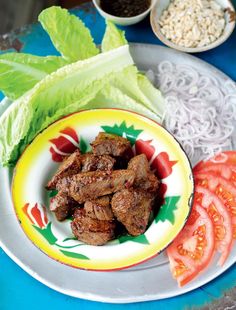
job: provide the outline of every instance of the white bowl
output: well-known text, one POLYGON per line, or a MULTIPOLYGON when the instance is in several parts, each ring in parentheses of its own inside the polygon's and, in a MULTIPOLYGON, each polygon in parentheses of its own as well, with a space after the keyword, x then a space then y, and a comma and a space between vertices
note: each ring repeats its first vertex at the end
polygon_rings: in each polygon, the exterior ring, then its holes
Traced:
POLYGON ((118 270, 133 266, 154 257, 168 246, 182 229, 191 211, 194 186, 191 165, 185 153, 179 143, 170 133, 157 123, 141 115, 129 111, 116 109, 93 109, 72 114, 59 120, 51 125, 36 137, 33 142, 29 145, 17 163, 12 184, 12 194, 15 210, 22 228, 30 240, 40 249, 50 257, 61 263, 78 268, 100 271, 118 270), (157 212, 153 213, 153 219, 147 229, 142 235, 134 237, 126 235, 120 236, 101 247, 89 245, 77 240, 71 240, 72 233, 70 228, 71 218, 59 223, 49 209, 49 200, 53 194, 45 191, 44 186, 51 177, 63 159, 61 155, 62 150, 68 154, 72 153, 83 142, 86 151, 90 150, 90 144, 100 131, 116 133, 129 138, 136 153, 144 153, 150 159, 155 157, 151 164, 151 168, 157 171, 159 179, 163 181, 158 194, 161 204, 155 206, 157 212), (169 204, 166 208, 165 200, 169 204), (129 125, 133 126, 131 131, 129 125))
POLYGON ((161 41, 166 45, 177 50, 178 50, 190 53, 195 53, 209 50, 215 48, 221 44, 230 36, 234 29, 235 25, 235 19, 236 19, 234 7, 230 0, 215 0, 222 8, 225 12, 225 16, 226 24, 225 28, 221 36, 215 41, 206 46, 190 48, 178 45, 174 43, 168 39, 162 34, 159 23, 159 20, 163 12, 170 4, 170 0, 157 0, 156 4, 151 11, 150 20, 152 29, 155 34, 159 39, 161 41))
MULTIPOLYGON (((96 8, 100 14, 102 16, 106 19, 107 19, 113 22, 118 25, 126 26, 135 24, 139 22, 145 18, 155 5, 155 4, 157 0, 151 0, 151 4, 149 8, 147 10, 140 14, 132 17, 120 17, 108 14, 108 13, 101 9, 100 2, 100 0, 93 0, 93 3, 96 8)), ((110 1, 114 1, 116 0, 112 0, 110 1)))

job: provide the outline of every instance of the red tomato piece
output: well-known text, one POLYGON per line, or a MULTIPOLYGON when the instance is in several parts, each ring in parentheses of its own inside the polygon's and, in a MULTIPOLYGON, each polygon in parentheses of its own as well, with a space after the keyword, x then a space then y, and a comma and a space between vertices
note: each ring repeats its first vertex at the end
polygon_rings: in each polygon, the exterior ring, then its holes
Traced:
POLYGON ((194 278, 208 266, 213 255, 215 246, 214 235, 214 229, 213 224, 207 212, 199 203, 195 203, 185 226, 173 242, 167 249, 167 253, 170 263, 170 268, 173 276, 177 281, 179 286, 182 286, 186 284, 194 278))
POLYGON ((215 193, 222 201, 227 208, 230 214, 232 222, 233 235, 233 239, 236 239, 236 186, 232 185, 228 180, 218 175, 211 171, 207 172, 208 173, 203 172, 199 172, 194 174, 195 183, 201 186, 209 189, 210 191, 215 193))
POLYGON ((194 168, 195 169, 200 170, 205 167, 206 167, 211 163, 218 165, 223 164, 236 166, 236 151, 225 151, 216 155, 210 159, 208 160, 199 162, 194 168))
POLYGON ((220 199, 212 192, 206 188, 198 185, 195 188, 194 199, 194 203, 198 203, 205 208, 214 225, 214 232, 216 244, 216 249, 222 254, 218 262, 219 265, 222 266, 227 258, 231 249, 233 240, 233 234, 232 223, 231 219, 230 214, 221 199, 220 199))
POLYGON ((193 171, 194 173, 199 172, 207 172, 211 171, 216 173, 223 177, 229 181, 235 186, 236 186, 236 151, 225 151, 206 161, 202 161, 197 164, 194 168, 193 171))

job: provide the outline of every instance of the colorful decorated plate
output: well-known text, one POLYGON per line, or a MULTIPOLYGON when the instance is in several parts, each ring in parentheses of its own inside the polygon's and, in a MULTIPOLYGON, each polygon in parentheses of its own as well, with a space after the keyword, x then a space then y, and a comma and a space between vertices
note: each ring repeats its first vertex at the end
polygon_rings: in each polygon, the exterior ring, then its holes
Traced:
POLYGON ((161 252, 175 237, 183 226, 190 211, 193 189, 192 171, 187 157, 178 143, 163 127, 151 120, 137 114, 123 110, 101 109, 80 112, 69 116, 58 121, 39 134, 26 150, 18 162, 15 170, 12 187, 13 202, 20 223, 25 233, 33 243, 50 257, 62 263, 80 268, 94 270, 107 270, 122 269, 142 262, 161 252), (71 231, 70 225, 72 218, 59 223, 49 209, 49 199, 56 193, 45 191, 45 185, 57 168, 64 155, 72 153, 78 147, 84 152, 90 151, 90 143, 101 130, 123 136, 129 139, 135 153, 145 153, 150 162, 151 168, 156 171, 162 180, 161 191, 164 196, 163 203, 157 215, 153 220, 144 234, 137 237, 123 236, 103 246, 93 246, 85 244, 75 239, 71 231))

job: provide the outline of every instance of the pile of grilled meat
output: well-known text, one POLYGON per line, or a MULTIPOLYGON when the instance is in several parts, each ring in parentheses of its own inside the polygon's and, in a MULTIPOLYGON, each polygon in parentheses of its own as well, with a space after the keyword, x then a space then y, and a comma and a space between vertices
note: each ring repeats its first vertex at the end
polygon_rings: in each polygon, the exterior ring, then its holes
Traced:
POLYGON ((50 204, 50 210, 55 213, 56 218, 61 221, 72 215, 73 219, 71 226, 73 234, 81 241, 93 245, 102 245, 113 239, 117 236, 117 232, 122 226, 131 236, 137 236, 145 232, 156 196, 159 185, 158 179, 150 169, 148 161, 145 154, 134 156, 132 150, 130 142, 126 139, 116 135, 100 132, 96 138, 91 144, 92 149, 92 153, 81 154, 79 149, 64 159, 55 174, 45 187, 49 190, 55 189, 59 192, 52 198, 50 204))

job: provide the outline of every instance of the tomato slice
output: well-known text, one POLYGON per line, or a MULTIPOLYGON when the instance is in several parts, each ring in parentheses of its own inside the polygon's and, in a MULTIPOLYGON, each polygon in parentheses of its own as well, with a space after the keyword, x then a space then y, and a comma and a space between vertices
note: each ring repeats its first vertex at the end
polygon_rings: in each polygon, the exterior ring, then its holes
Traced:
POLYGON ((217 165, 221 165, 222 164, 236 166, 236 151, 225 151, 216 155, 208 160, 204 161, 200 161, 194 168, 194 170, 201 170, 201 169, 206 167, 211 164, 217 165))
POLYGON ((208 189, 216 194, 218 198, 220 198, 224 204, 227 208, 230 214, 232 222, 233 235, 233 239, 236 239, 236 186, 232 185, 228 180, 220 176, 215 174, 214 172, 210 171, 206 173, 201 171, 199 172, 194 174, 195 182, 197 184, 208 189))
POLYGON ((214 251, 215 246, 214 239, 214 229, 212 221, 204 208, 199 203, 195 203, 185 226, 173 242, 167 249, 167 253, 170 263, 170 268, 173 276, 177 281, 180 287, 186 284, 194 278, 210 264, 214 251))
POLYGON ((210 172, 208 171, 214 172, 223 177, 229 181, 235 186, 236 186, 236 151, 225 151, 206 161, 202 161, 197 164, 194 168, 193 171, 194 173, 201 172, 210 172))
POLYGON ((219 265, 222 266, 227 258, 231 249, 233 240, 233 234, 232 223, 231 219, 230 214, 221 199, 220 199, 212 192, 206 188, 198 185, 195 187, 194 202, 196 203, 200 203, 206 210, 213 223, 214 227, 214 232, 216 244, 216 249, 222 254, 218 262, 219 265))

